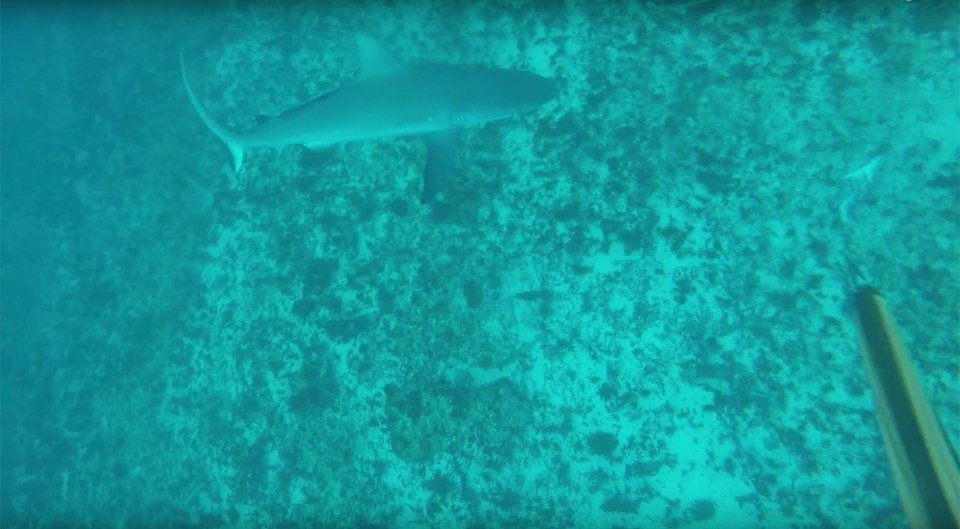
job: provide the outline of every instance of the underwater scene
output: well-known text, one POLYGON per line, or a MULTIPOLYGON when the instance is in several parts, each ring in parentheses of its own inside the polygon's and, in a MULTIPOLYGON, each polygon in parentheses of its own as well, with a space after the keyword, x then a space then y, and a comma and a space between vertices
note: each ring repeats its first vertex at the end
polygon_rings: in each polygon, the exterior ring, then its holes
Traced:
POLYGON ((404 0, 36 3, 3 3, 0 31, 0 525, 6 528, 650 528, 909 528, 884 442, 850 297, 858 285, 870 284, 882 293, 946 439, 960 447, 960 7, 955 0, 775 1, 404 0))

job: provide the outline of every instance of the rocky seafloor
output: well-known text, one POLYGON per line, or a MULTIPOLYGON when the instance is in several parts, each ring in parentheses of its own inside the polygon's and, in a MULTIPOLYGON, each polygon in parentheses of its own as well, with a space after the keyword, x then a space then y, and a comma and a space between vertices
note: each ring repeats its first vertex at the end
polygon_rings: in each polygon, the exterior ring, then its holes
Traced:
POLYGON ((949 2, 438 2, 267 4, 236 2, 174 16, 158 8, 106 10, 56 18, 30 43, 53 58, 24 65, 23 83, 5 89, 4 153, 3 520, 7 527, 357 527, 904 528, 847 305, 855 265, 884 292, 947 431, 956 440, 958 425, 958 307, 960 303, 960 80, 956 4, 949 2), (358 69, 351 31, 368 30, 399 58, 526 69, 559 80, 560 97, 538 111, 464 131, 457 172, 435 206, 419 206, 423 145, 414 138, 348 144, 324 150, 250 149, 240 174, 234 174, 228 151, 195 116, 179 81, 178 47, 199 98, 224 122, 242 128, 335 87, 358 69), (879 156, 884 159, 852 195, 850 175, 879 156))

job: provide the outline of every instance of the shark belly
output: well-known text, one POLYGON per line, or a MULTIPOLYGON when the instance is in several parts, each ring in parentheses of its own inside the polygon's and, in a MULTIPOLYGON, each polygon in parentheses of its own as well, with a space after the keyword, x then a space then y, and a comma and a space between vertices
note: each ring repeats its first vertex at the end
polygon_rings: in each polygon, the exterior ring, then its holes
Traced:
POLYGON ((419 97, 409 91, 410 87, 384 81, 375 83, 371 82, 348 84, 329 96, 287 112, 263 124, 249 134, 248 145, 270 146, 302 144, 312 148, 317 148, 351 142, 431 133, 451 129, 457 126, 451 114, 445 110, 445 106, 427 98, 419 97))

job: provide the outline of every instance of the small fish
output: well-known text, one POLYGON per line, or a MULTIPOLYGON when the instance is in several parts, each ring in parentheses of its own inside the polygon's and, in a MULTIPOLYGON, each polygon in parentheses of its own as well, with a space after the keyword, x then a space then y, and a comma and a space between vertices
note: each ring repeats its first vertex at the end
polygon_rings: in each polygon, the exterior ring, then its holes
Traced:
POLYGON ((838 208, 841 219, 844 223, 851 223, 853 220, 853 209, 856 204, 866 193, 873 184, 877 170, 883 165, 887 158, 887 155, 878 155, 865 165, 850 173, 842 177, 843 197, 838 208))

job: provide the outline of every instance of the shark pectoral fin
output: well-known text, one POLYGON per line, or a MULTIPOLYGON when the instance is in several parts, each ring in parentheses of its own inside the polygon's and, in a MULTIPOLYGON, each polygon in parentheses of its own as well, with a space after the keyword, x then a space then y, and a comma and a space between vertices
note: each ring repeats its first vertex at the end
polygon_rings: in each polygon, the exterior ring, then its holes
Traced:
POLYGON ((450 130, 427 134, 423 136, 426 146, 426 165, 424 175, 423 191, 420 202, 424 204, 431 202, 440 191, 445 187, 445 183, 455 164, 458 143, 460 134, 458 130, 450 130))
POLYGON ((362 32, 356 32, 355 37, 359 55, 360 69, 359 78, 370 78, 388 75, 402 68, 402 64, 395 60, 393 56, 384 48, 370 35, 362 32))

